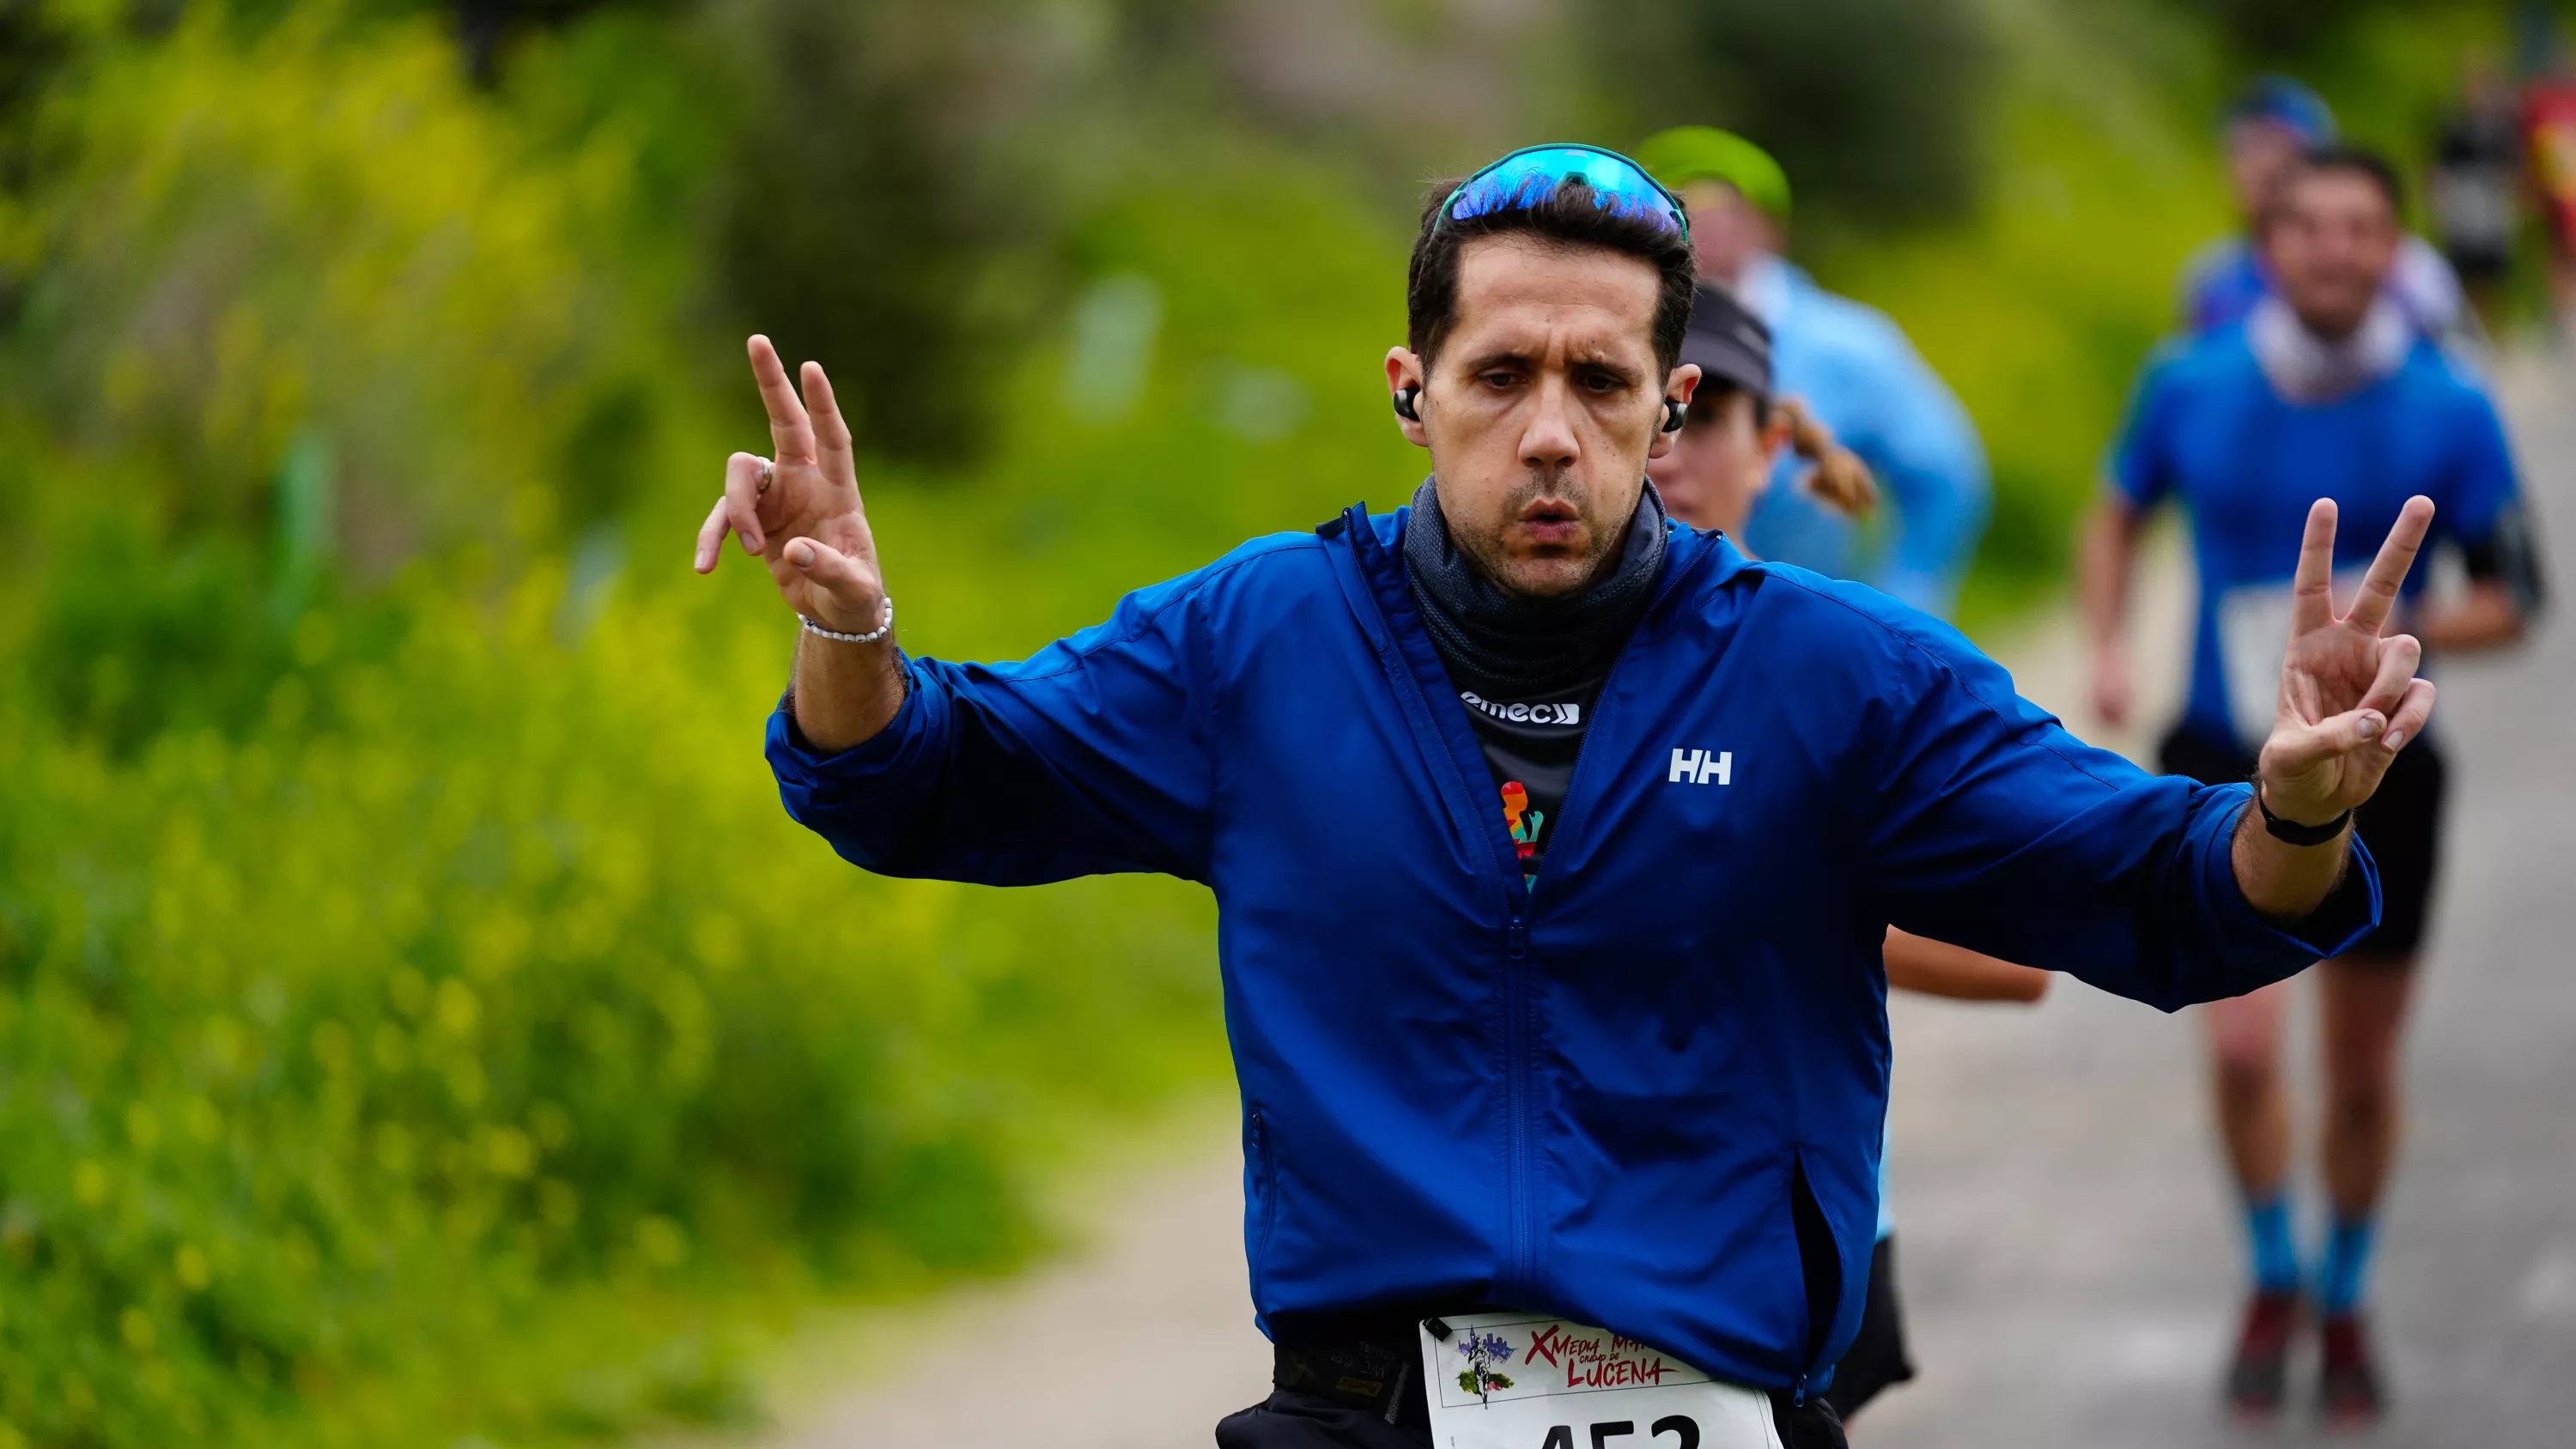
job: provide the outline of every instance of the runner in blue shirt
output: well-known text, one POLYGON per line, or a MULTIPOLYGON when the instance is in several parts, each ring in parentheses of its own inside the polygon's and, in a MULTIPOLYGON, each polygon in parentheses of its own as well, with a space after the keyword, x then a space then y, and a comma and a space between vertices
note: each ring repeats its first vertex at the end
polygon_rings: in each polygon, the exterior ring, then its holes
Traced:
MULTIPOLYGON (((2349 822, 2433 711, 2414 640, 2382 629, 2433 509, 2410 502, 2341 617, 2312 592, 2287 626, 2280 705, 2257 787, 2161 780, 2072 738, 1958 633, 1869 589, 1744 556, 1723 538, 1670 523, 1644 472, 1684 424, 1699 370, 1679 361, 1695 270, 1681 205, 1622 156, 1552 145, 1506 156, 1426 206, 1407 276, 1407 339, 1382 360, 1397 425, 1433 466, 1408 507, 1252 541, 1205 567, 1127 596, 1107 620, 1014 662, 955 664, 898 650, 886 559, 861 499, 853 443, 820 367, 804 364, 801 394, 764 338, 749 345, 777 457, 736 454, 697 543, 703 571, 737 532, 801 622, 791 689, 770 721, 766 750, 787 809, 856 866, 885 874, 1016 887, 1109 872, 1159 872, 1209 886, 1243 1120, 1246 1246, 1255 1319, 1273 1340, 1275 1394, 1219 1426, 1220 1449, 1392 1446, 1492 1449, 1663 1437, 1712 1449, 1831 1449, 1843 1437, 1821 1398, 1862 1317, 1888 1074, 1882 945, 1889 924, 2054 970, 2166 1008, 2245 992, 2338 951, 2377 922, 2377 875, 2349 822)), ((2321 504, 2301 557, 2321 582, 2335 535, 2321 504)))
MULTIPOLYGON (((2277 695, 2278 627, 2293 611, 2293 569, 2311 499, 2334 499, 2348 540, 2392 523, 2412 496, 2436 500, 2435 542, 2461 551, 2471 580, 2465 598, 2436 602, 2420 565, 2405 580, 2398 611, 2429 652, 2472 650, 2516 639, 2539 601, 2539 585, 2505 434, 2482 388, 2403 317, 2384 285, 2399 242, 2396 180, 2377 157, 2350 150, 2310 153, 2280 181, 2259 228, 2265 266, 2280 286, 2243 321, 2168 347, 2149 364, 2109 464, 2111 489, 2085 540, 2085 596, 2097 651, 2095 707, 2116 723, 2133 705, 2122 615, 2133 547, 2146 514, 2169 498, 2189 513, 2200 587, 2188 699, 2161 752, 2166 771, 2214 783, 2252 775, 2277 695)), ((2412 746, 2361 816, 2361 833, 2384 870, 2382 926, 2320 973, 2327 1050, 2323 1166, 2334 1216, 2314 1296, 2324 1324, 2323 1410, 2335 1420, 2375 1419, 2384 1396, 2362 1321, 2362 1292, 2377 1203, 2393 1156, 2398 1120, 2397 1046, 2435 872, 2445 762, 2434 738, 2412 746)), ((2211 1006, 2220 1124, 2244 1199, 2255 1281, 2227 1391, 2241 1411, 2268 1415, 2282 1402, 2284 1361, 2302 1317, 2301 1278, 2284 1189, 2289 1127, 2277 1045, 2285 991, 2277 986, 2211 1006)), ((2346 545, 2335 554, 2339 598, 2367 557, 2346 545)))

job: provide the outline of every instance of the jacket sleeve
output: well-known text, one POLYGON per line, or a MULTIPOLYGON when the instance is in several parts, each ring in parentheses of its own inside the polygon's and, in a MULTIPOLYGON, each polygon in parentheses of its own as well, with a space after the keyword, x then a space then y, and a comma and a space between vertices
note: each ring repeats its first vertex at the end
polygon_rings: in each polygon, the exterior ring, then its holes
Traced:
POLYGON ((2046 713, 2015 694, 2008 674, 1948 628, 1925 620, 1897 635, 1904 685, 1890 692, 1874 802, 1864 811, 1876 902, 1886 919, 1906 930, 2026 964, 2068 972, 2098 988, 2164 1009, 2241 994, 2345 949, 2378 923, 2377 869, 2359 847, 2350 873, 2316 913, 2287 929, 2265 921, 2246 902, 2234 877, 2229 844, 2251 790, 2149 775, 2115 754, 2085 746, 2046 713))
POLYGON ((1001 885, 1033 884, 1098 873, 1159 872, 1195 880, 1207 875, 1212 791, 1204 663, 1192 619, 1211 568, 1125 597, 1106 623, 1047 646, 1026 661, 985 665, 905 657, 908 694, 893 721, 874 738, 838 754, 820 755, 804 746, 785 701, 770 719, 766 749, 790 816, 822 836, 849 862, 879 874, 1001 885))
POLYGON ((1946 612, 1955 589, 1972 562, 1990 510, 1988 463, 1971 418, 1952 392, 1893 324, 1884 320, 1865 334, 1868 377, 1856 388, 1867 399, 1865 431, 1851 444, 1871 463, 1894 504, 1894 534, 1874 583, 1904 603, 1934 613, 1946 612))

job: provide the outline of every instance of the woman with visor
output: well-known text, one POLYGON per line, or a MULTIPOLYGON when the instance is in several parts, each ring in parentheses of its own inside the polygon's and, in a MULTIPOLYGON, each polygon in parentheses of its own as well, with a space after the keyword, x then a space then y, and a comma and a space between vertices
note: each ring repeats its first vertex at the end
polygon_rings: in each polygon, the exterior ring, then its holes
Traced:
MULTIPOLYGON (((1680 354, 1683 362, 1702 369, 1683 429, 1670 452, 1650 462, 1648 472, 1673 519, 1735 538, 1777 474, 1784 450, 1807 469, 1800 484, 1812 499, 1850 518, 1864 516, 1876 503, 1876 488, 1867 465, 1790 397, 1774 397, 1769 329, 1723 289, 1702 288, 1680 354)), ((1887 1185, 1887 1144, 1881 1144, 1879 1206, 1867 1297, 1858 1334, 1838 1365, 1827 1399, 1847 1425, 1879 1392, 1915 1377, 1897 1285, 1893 1216, 1887 1185)), ((1884 948, 1887 980, 1890 987, 1953 1000, 2034 1004, 2048 992, 2050 973, 1889 927, 1884 948)))

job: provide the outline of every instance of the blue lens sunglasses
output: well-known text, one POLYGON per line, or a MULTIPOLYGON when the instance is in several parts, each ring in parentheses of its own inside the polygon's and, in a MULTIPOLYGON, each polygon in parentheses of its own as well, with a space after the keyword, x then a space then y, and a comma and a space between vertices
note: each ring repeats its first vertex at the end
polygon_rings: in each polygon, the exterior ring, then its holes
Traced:
POLYGON ((1464 220, 1494 211, 1525 208, 1543 202, 1565 186, 1580 183, 1592 194, 1599 209, 1659 225, 1687 238, 1690 231, 1681 201, 1629 158, 1599 147, 1561 143, 1529 147, 1514 151, 1478 171, 1449 195, 1440 211, 1444 220, 1464 220))

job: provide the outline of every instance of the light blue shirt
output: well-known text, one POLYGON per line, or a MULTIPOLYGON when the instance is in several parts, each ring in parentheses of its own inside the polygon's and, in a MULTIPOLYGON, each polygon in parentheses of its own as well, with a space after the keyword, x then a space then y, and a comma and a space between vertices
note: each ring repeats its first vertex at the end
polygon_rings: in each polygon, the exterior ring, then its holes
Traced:
POLYGON ((1878 1169, 1878 1213, 1876 1222, 1874 1242, 1883 1242, 1893 1233, 1894 1221, 1888 1185, 1888 1154, 1892 1141, 1892 1130, 1883 1128, 1881 1152, 1878 1169))
POLYGON ((1806 464, 1786 457, 1747 525, 1747 546, 1755 555, 1870 584, 1902 601, 1937 615, 1947 612, 1985 526, 1990 504, 1989 466, 1967 412, 1890 318, 1874 309, 1824 290, 1800 269, 1776 258, 1762 258, 1743 276, 1740 299, 1773 330, 1774 393, 1800 400, 1875 473, 1893 515, 1887 535, 1876 538, 1796 486, 1806 464))

